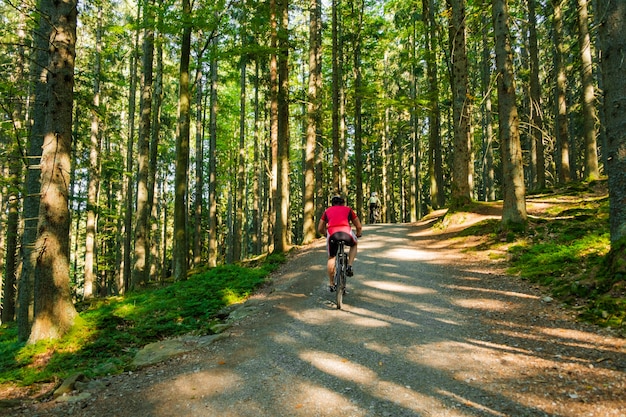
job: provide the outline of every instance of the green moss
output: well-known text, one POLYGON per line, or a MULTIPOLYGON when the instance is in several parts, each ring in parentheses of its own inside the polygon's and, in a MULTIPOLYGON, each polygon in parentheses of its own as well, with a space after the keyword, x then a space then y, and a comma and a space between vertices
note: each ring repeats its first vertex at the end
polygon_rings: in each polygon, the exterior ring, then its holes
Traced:
POLYGON ((129 364, 136 351, 148 343, 165 338, 185 334, 208 334, 211 322, 218 312, 227 305, 242 302, 267 281, 270 273, 286 260, 284 255, 273 255, 245 266, 231 265, 204 270, 192 276, 186 281, 174 283, 168 286, 134 292, 122 297, 91 300, 77 306, 80 316, 72 330, 60 340, 41 342, 31 345, 17 342, 17 332, 14 325, 0 326, 0 383, 12 382, 27 385, 64 378, 70 373, 81 371, 88 376, 120 372, 129 364))

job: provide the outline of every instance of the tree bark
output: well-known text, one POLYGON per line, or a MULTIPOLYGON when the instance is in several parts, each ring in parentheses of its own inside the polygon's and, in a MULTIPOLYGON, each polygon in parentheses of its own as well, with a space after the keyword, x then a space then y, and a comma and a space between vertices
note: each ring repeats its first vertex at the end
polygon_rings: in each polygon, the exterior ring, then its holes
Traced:
POLYGON ((34 320, 29 339, 29 343, 61 337, 73 326, 77 313, 71 299, 69 280, 69 238, 70 214, 68 205, 70 161, 72 132, 72 119, 77 13, 76 0, 66 0, 61 2, 53 1, 43 1, 41 11, 50 21, 50 29, 45 39, 50 39, 47 81, 48 87, 43 149, 41 160, 41 188, 38 230, 35 251, 36 258, 34 298, 34 320))
POLYGON ((558 173, 559 181, 565 183, 571 181, 569 134, 567 100, 567 77, 563 59, 564 55, 562 9, 564 0, 552 0, 554 9, 553 19, 554 31, 554 63, 556 76, 555 83, 556 119, 556 133, 557 147, 556 164, 558 173))
POLYGON ((183 0, 182 6, 183 10, 183 35, 181 45, 179 91, 179 107, 178 130, 176 146, 175 191, 173 251, 172 255, 173 259, 172 273, 174 279, 178 281, 187 279, 188 263, 188 236, 187 229, 188 209, 187 204, 190 132, 190 104, 191 100, 189 75, 191 45, 192 13, 190 0, 183 0))
POLYGON ((240 85, 239 146, 237 160, 237 174, 235 184, 234 218, 233 237, 233 257, 235 261, 241 260, 243 255, 242 251, 243 229, 245 202, 245 198, 246 160, 245 156, 246 150, 245 146, 246 126, 246 106, 247 96, 246 85, 247 79, 246 75, 247 67, 247 55, 245 51, 246 47, 245 14, 241 19, 242 56, 240 58, 240 85))
POLYGON ((148 187, 149 177, 150 145, 152 114, 153 73, 154 51, 154 20, 151 0, 144 0, 143 13, 144 34, 143 45, 143 61, 140 103, 140 119, 137 150, 138 167, 137 176, 137 200, 136 204, 134 261, 131 288, 143 286, 148 281, 148 271, 147 267, 150 247, 149 240, 149 229, 148 222, 149 216, 148 187))
POLYGON ((466 48, 465 9, 465 0, 448 0, 449 7, 451 7, 451 15, 449 31, 450 56, 452 68, 451 79, 453 106, 454 147, 451 203, 451 207, 460 207, 471 201, 471 149, 470 126, 470 112, 471 104, 469 100, 468 81, 468 66, 466 48))
POLYGON ((597 138, 596 119, 596 103, 593 76, 593 64, 591 50, 591 43, 589 29, 587 0, 578 0, 578 14, 579 44, 581 56, 582 105, 583 115, 584 157, 585 162, 584 179, 589 181, 599 179, 599 172, 596 136, 597 138))
POLYGON ((482 33, 482 47, 481 78, 481 86, 483 98, 482 132, 483 130, 483 158, 482 162, 483 180, 483 195, 484 201, 493 201, 496 199, 495 186, 495 174, 493 157, 494 149, 493 142, 494 144, 493 120, 492 103, 491 70, 493 66, 490 48, 487 40, 488 22, 488 16, 486 10, 481 19, 483 28, 482 33))
POLYGON ((320 109, 320 102, 318 98, 318 80, 321 76, 321 69, 318 64, 321 52, 321 41, 318 36, 321 17, 320 13, 319 0, 309 0, 309 72, 307 106, 306 138, 304 163, 303 222, 303 244, 309 243, 316 238, 316 223, 315 202, 316 190, 320 185, 316 183, 315 172, 317 134, 319 129, 317 115, 320 109))
POLYGON ((362 31, 365 2, 361 0, 353 3, 353 7, 358 8, 351 13, 356 19, 356 32, 354 35, 354 140, 355 182, 354 187, 356 200, 355 204, 357 215, 364 219, 363 212, 363 168, 362 151, 363 129, 362 104, 363 100, 362 95, 362 86, 363 80, 361 64, 362 42, 362 31))
POLYGON ((217 264, 217 197, 216 195, 217 183, 216 177, 217 163, 216 149, 217 145, 217 110, 218 104, 217 100, 218 74, 217 45, 217 36, 212 41, 212 45, 210 69, 210 82, 209 127, 209 160, 208 175, 209 179, 208 184, 208 263, 210 267, 215 267, 217 264))
POLYGON ((428 86, 428 170, 430 181, 430 204, 434 210, 442 207, 445 203, 445 195, 443 189, 443 169, 440 128, 441 118, 439 100, 438 66, 436 61, 437 29, 435 18, 435 13, 433 0, 423 0, 422 4, 423 8, 423 15, 427 27, 425 31, 426 59, 428 86))
POLYGON ((195 81, 196 89, 195 101, 196 111, 195 154, 195 191, 194 210, 193 257, 193 265, 196 267, 201 265, 202 261, 202 242, 204 233, 202 225, 203 215, 204 197, 203 193, 204 185, 204 115, 203 107, 204 101, 203 71, 202 70, 203 66, 201 63, 197 69, 195 81))
POLYGON ((608 142, 608 163, 607 167, 610 205, 610 232, 613 261, 612 267, 614 272, 626 273, 626 216, 626 120, 624 116, 626 109, 626 62, 624 58, 626 51, 626 1, 610 1, 598 1, 598 11, 600 18, 599 35, 602 54, 601 66, 604 84, 604 100, 606 133, 608 142))
POLYGON ((521 146, 519 132, 519 121, 517 109, 513 66, 510 40, 508 7, 507 0, 493 0, 492 7, 495 41, 496 67, 498 74, 499 126, 503 172, 503 192, 504 196, 502 220, 503 226, 508 229, 524 228, 527 220, 525 200, 524 176, 521 146))
POLYGON ((290 134, 289 121, 289 38, 288 25, 289 21, 288 6, 288 0, 277 0, 277 14, 280 22, 278 33, 278 78, 279 83, 278 94, 278 160, 277 205, 276 209, 277 213, 274 252, 286 252, 290 249, 289 216, 289 196, 290 192, 289 181, 290 134))
POLYGON ((340 0, 332 0, 332 87, 332 153, 332 194, 339 194, 342 192, 340 174, 341 176, 340 137, 340 84, 341 80, 340 76, 339 59, 339 27, 338 10, 340 6, 340 0))
POLYGON ((100 121, 99 113, 100 111, 100 82, 101 60, 102 25, 102 5, 98 3, 98 9, 97 14, 94 64, 93 97, 93 108, 91 111, 90 152, 89 156, 90 164, 87 203, 87 216, 85 238, 85 259, 84 288, 83 295, 85 299, 92 298, 96 291, 95 287, 97 279, 96 246, 98 211, 98 204, 101 174, 100 165, 101 144, 100 121))
MULTIPOLYGON (((2 297, 0 307, 1 312, 0 323, 14 322, 16 315, 16 286, 18 271, 18 237, 20 206, 20 190, 22 174, 23 157, 21 151, 21 142, 26 133, 23 100, 26 96, 22 94, 25 83, 24 69, 26 62, 24 46, 26 42, 25 27, 26 14, 20 13, 17 36, 19 43, 15 57, 14 73, 10 81, 17 87, 19 92, 11 113, 14 137, 7 136, 8 143, 3 143, 6 147, 6 154, 9 159, 8 163, 7 188, 3 189, 3 194, 0 198, 1 207, 5 206, 4 198, 7 197, 6 234, 0 238, 0 280, 0 293, 2 297)), ((7 174, 4 166, 2 171, 7 174)), ((4 215, 1 220, 5 220, 4 215)))
POLYGON ((546 174, 545 157, 543 115, 543 107, 541 97, 541 87, 539 75, 539 51, 537 37, 536 0, 528 0, 529 28, 530 81, 530 115, 531 125, 530 130, 531 136, 531 140, 534 144, 534 155, 531 155, 534 161, 535 173, 532 177, 531 183, 533 188, 542 189, 546 188, 546 174))
MULTIPOLYGON (((139 29, 135 33, 135 38, 129 67, 130 77, 128 108, 129 113, 128 128, 129 132, 128 137, 126 153, 126 173, 124 186, 125 190, 125 199, 126 205, 124 219, 124 240, 123 263, 123 271, 118 284, 120 292, 123 293, 130 289, 131 284, 132 258, 132 231, 134 207, 134 183, 131 179, 132 172, 134 171, 134 154, 135 124, 137 77, 138 53, 139 45, 139 29)), ((141 8, 137 8, 137 15, 136 22, 139 23, 141 8)))
POLYGON ((268 230, 270 246, 269 251, 273 253, 276 242, 278 230, 276 230, 277 214, 279 201, 278 198, 278 185, 279 167, 278 163, 279 155, 278 147, 279 137, 279 115, 278 94, 279 88, 278 65, 278 25, 279 13, 277 5, 277 0, 270 0, 270 18, 271 30, 270 41, 272 53, 270 55, 269 82, 269 111, 270 125, 269 129, 270 133, 270 165, 271 169, 270 178, 270 195, 268 196, 271 206, 269 212, 268 230))

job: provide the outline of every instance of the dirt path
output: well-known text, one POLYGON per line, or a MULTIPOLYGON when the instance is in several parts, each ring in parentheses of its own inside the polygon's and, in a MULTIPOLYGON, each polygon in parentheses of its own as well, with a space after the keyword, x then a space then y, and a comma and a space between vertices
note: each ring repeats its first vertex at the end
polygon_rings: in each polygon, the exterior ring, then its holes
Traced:
POLYGON ((609 332, 573 322, 570 313, 542 300, 542 294, 517 280, 501 276, 481 259, 460 252, 460 242, 442 234, 433 237, 427 221, 416 225, 379 225, 366 227, 343 311, 335 308, 324 277, 325 254, 322 240, 299 251, 277 276, 272 289, 249 300, 258 310, 229 331, 231 336, 192 353, 134 373, 126 373, 103 381, 107 386, 94 397, 75 404, 40 404, 17 415, 58 416, 209 416, 232 417, 293 416, 517 416, 626 416, 626 353, 624 339, 613 337, 609 332))

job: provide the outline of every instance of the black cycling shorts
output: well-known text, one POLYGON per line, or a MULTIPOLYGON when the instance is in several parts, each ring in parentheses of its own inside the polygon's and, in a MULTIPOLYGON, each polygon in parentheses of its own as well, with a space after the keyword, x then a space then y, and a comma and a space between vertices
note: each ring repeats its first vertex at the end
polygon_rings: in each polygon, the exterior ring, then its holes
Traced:
POLYGON ((353 246, 357 241, 356 235, 352 232, 353 233, 341 232, 337 232, 327 238, 327 249, 329 257, 335 257, 338 249, 338 245, 337 242, 341 240, 348 246, 353 246))

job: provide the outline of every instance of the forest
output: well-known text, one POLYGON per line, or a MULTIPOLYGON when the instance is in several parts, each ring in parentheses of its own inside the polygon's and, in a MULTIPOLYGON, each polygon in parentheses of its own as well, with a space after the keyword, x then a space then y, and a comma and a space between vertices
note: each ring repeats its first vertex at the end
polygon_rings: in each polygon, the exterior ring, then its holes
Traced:
POLYGON ((624 1, 550 0, 333 0, 101 1, 1 0, 0 5, 0 134, 1 150, 0 282, 2 286, 2 323, 18 321, 20 339, 32 342, 61 335, 74 323, 75 301, 121 294, 167 280, 183 281, 194 268, 236 263, 316 240, 316 222, 334 194, 343 194, 362 219, 366 217, 366 203, 372 191, 381 197, 383 222, 415 222, 434 209, 460 207, 473 201, 503 201, 502 229, 523 230, 526 220, 525 195, 564 184, 608 178, 612 251, 607 260, 618 274, 625 274, 626 174, 623 39, 626 6, 624 1))

